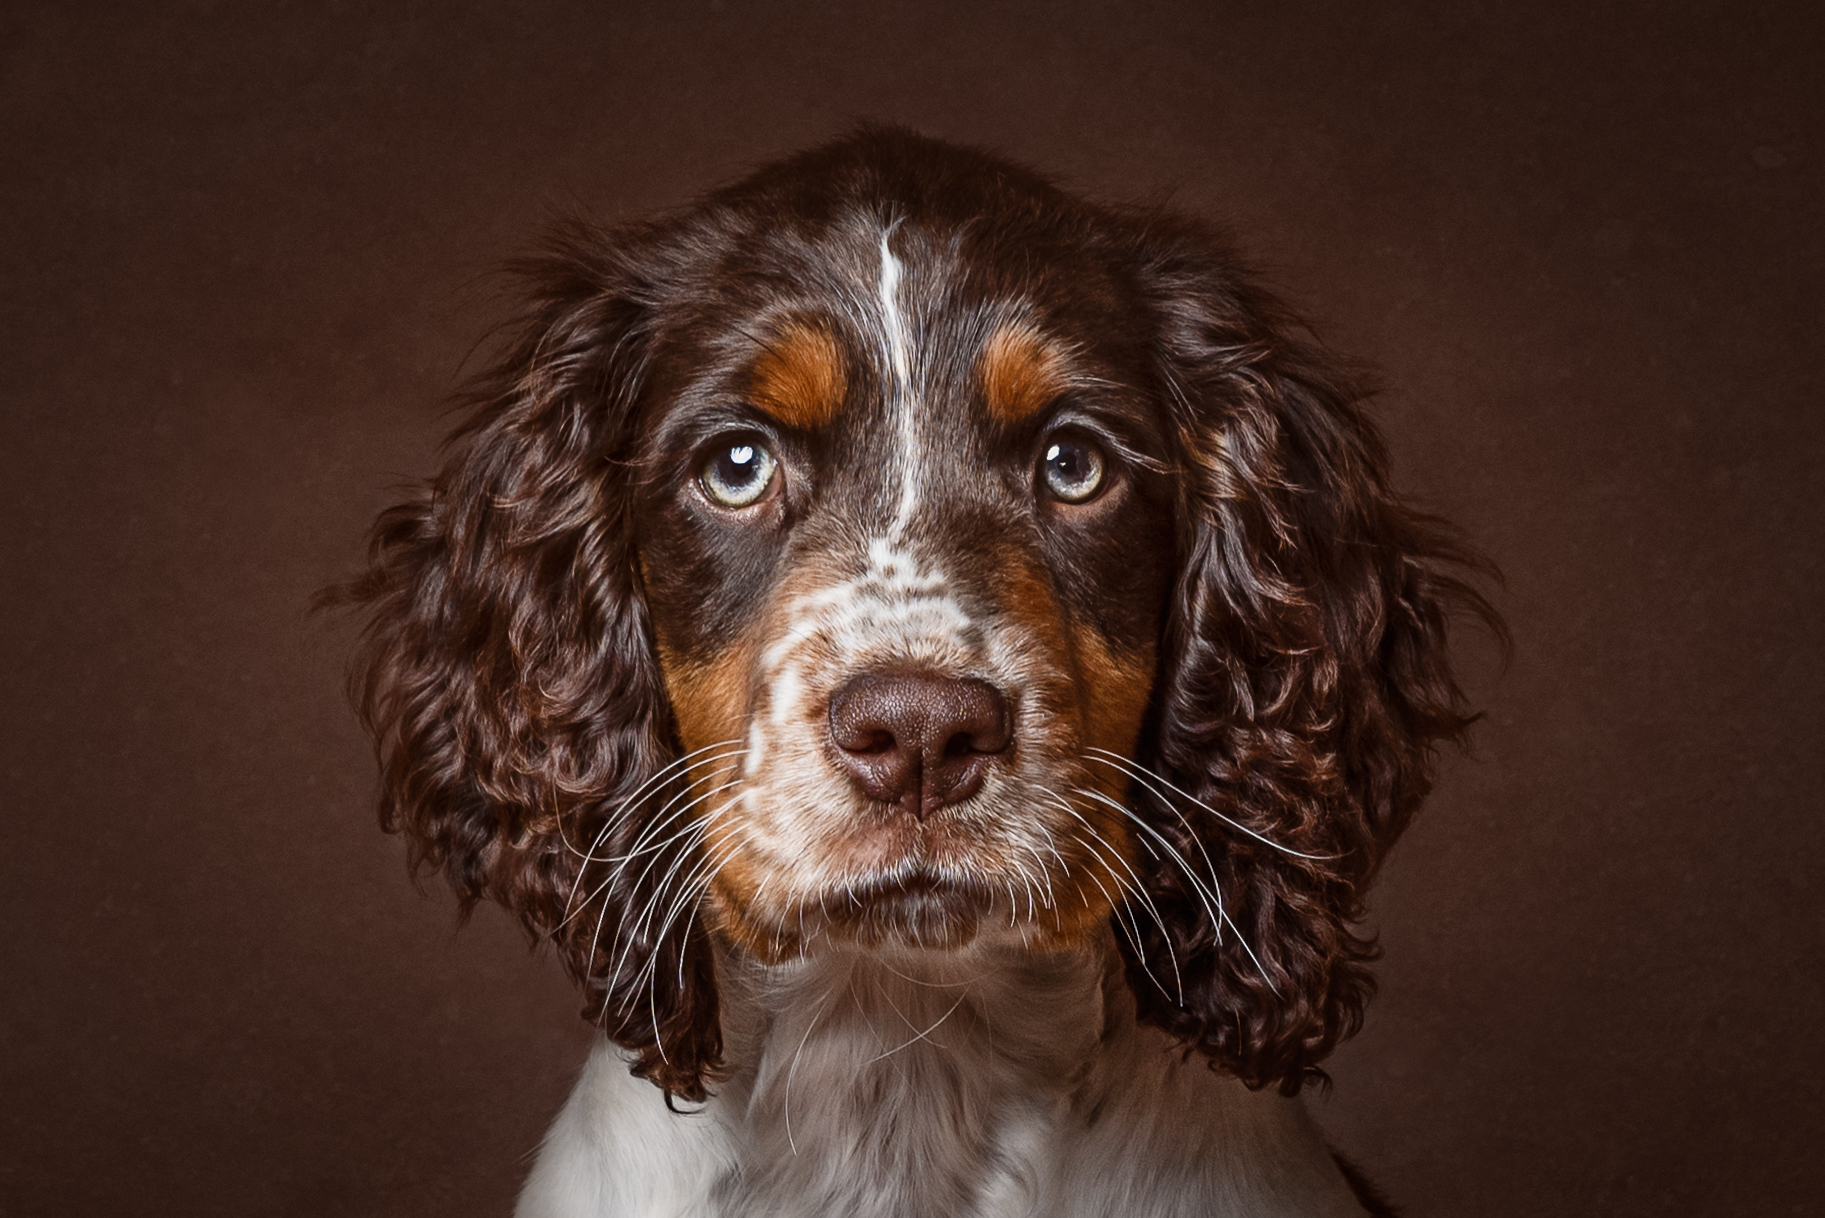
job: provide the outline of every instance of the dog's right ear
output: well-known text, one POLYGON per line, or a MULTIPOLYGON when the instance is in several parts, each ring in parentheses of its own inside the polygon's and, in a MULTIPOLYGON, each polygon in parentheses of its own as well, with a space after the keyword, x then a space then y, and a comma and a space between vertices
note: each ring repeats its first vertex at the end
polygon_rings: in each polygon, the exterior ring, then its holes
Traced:
POLYGON ((541 254, 515 268, 530 287, 531 307, 492 366, 461 394, 465 420, 450 439, 443 467, 416 499, 385 511, 374 526, 367 572, 323 599, 365 605, 369 620, 351 674, 351 693, 374 740, 382 771, 380 823, 408 838, 414 868, 443 871, 467 910, 485 896, 511 909, 535 937, 552 941, 589 996, 588 1015, 640 1058, 635 1069, 673 1094, 700 1099, 721 1052, 711 951, 700 927, 671 925, 660 915, 662 878, 682 870, 666 853, 680 835, 644 833, 672 790, 662 779, 677 751, 633 551, 627 457, 638 421, 655 326, 650 234, 608 234, 579 223, 560 227, 541 254))

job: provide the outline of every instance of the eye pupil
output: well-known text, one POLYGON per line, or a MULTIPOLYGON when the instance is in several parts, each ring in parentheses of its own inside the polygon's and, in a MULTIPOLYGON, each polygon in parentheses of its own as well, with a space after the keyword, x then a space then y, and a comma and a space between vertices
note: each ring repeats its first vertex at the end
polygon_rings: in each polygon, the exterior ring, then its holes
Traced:
POLYGON ((1042 479, 1048 492, 1055 498, 1072 503, 1084 502, 1096 495, 1104 480, 1105 462, 1101 451, 1092 441, 1062 438, 1047 444, 1041 463, 1042 479))

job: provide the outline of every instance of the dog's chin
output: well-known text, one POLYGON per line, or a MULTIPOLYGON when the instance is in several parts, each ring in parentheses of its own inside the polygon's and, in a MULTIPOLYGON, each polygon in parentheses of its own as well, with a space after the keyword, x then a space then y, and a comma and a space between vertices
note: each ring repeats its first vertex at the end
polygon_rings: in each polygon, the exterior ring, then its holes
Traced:
POLYGON ((981 888, 920 871, 907 876, 868 884, 828 901, 822 912, 830 937, 871 948, 889 945, 932 950, 958 950, 970 944, 994 902, 990 894, 981 888))

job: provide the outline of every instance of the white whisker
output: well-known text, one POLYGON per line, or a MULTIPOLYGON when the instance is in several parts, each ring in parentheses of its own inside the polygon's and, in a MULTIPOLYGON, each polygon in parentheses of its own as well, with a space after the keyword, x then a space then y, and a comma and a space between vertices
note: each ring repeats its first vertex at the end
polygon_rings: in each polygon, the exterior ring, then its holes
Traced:
POLYGON ((1224 823, 1274 849, 1293 857, 1315 861, 1331 860, 1339 857, 1334 855, 1306 854, 1278 844, 1260 833, 1224 814, 1162 777, 1145 770, 1129 759, 1110 751, 1092 746, 1086 753, 1091 759, 1100 761, 1129 774, 1146 785, 1163 799, 1167 797, 1155 784, 1163 785, 1224 823))
MULTIPOLYGON (((1159 928, 1175 977, 1176 1000, 1182 1007, 1184 998, 1183 984, 1170 933, 1161 914, 1139 876, 1121 855, 1070 802, 1052 791, 1046 791, 1054 804, 1076 819, 1093 840, 1092 850, 1098 845, 1130 874, 1132 883, 1127 882, 1111 868, 1109 872, 1119 887, 1139 898, 1159 928)), ((1161 992, 1166 993, 1165 987, 1154 977, 1145 959, 1138 923, 1130 909, 1129 916, 1132 927, 1131 942, 1134 946, 1136 960, 1161 992)), ((1124 907, 1132 906, 1130 902, 1123 902, 1124 907)), ((1097 851, 1099 859, 1103 852, 1097 851)))
MULTIPOLYGON (((905 1042, 870 1059, 865 1064, 872 1064, 894 1055, 913 1044, 926 1039, 939 1027, 948 1020, 969 996, 965 993, 960 995, 948 1010, 931 1025, 905 1042)), ((901 1014, 903 1021, 906 1017, 895 1008, 896 1012, 901 1014)))
MULTIPOLYGON (((700 748, 675 759, 647 778, 631 793, 622 799, 602 831, 624 819, 638 809, 639 805, 657 786, 678 775, 703 753, 739 744, 739 740, 728 740, 700 748)), ((573 853, 587 855, 576 849, 566 836, 562 843, 573 853)), ((724 756, 738 755, 748 750, 738 749, 724 756)), ((598 833, 596 840, 599 844, 602 834, 598 833)))
MULTIPOLYGON (((1240 928, 1225 910, 1220 885, 1213 864, 1208 890, 1204 882, 1167 840, 1130 809, 1097 792, 1079 788, 1080 793, 1092 796, 1121 812, 1136 824, 1155 837, 1170 850, 1184 873, 1191 881, 1215 927, 1217 941, 1221 943, 1221 927, 1227 925, 1234 931, 1239 942, 1272 992, 1279 993, 1272 978, 1252 950, 1240 928), (1211 907, 1210 899, 1215 901, 1215 909, 1211 907)), ((1186 824, 1187 833, 1192 833, 1190 826, 1186 824)), ((1206 853, 1206 864, 1211 865, 1206 853)), ((1199 841, 1200 854, 1204 852, 1199 841)))
POLYGON ((784 1123, 789 1145, 794 1156, 799 1153, 793 1133, 791 1117, 791 1093, 792 1083, 802 1054, 817 1023, 821 1018, 830 1000, 827 996, 820 1004, 809 1023, 789 1066, 783 1090, 783 1111, 784 1123))
MULTIPOLYGON (((612 870, 579 903, 575 902, 577 885, 574 881, 568 907, 570 911, 556 929, 560 928, 582 912, 624 874, 626 864, 643 854, 653 855, 635 882, 643 878, 666 847, 689 836, 700 828, 700 822, 688 822, 685 827, 675 832, 663 841, 618 857, 607 857, 596 861, 605 864, 613 864, 612 870)), ((733 786, 738 785, 738 779, 699 795, 664 819, 669 821, 687 816, 691 810, 733 786)))
MULTIPOLYGON (((724 747, 723 745, 712 745, 692 752, 669 764, 647 781, 609 816, 590 844, 587 852, 578 852, 562 834, 566 848, 581 858, 565 907, 568 912, 575 902, 577 892, 588 866, 592 863, 610 863, 618 861, 610 857, 596 857, 595 852, 611 830, 636 812, 640 804, 648 797, 649 789, 657 791, 656 784, 665 776, 672 773, 691 759, 713 749, 724 747)), ((748 750, 743 749, 711 759, 718 761, 726 760, 742 754, 748 750)), ((665 808, 670 808, 672 804, 668 803, 665 808)), ((570 921, 567 915, 565 922, 570 921)), ((666 809, 662 809, 662 817, 666 809)))
POLYGON ((1078 793, 1098 801, 1123 815, 1164 849, 1166 857, 1175 862, 1189 879, 1213 926, 1220 928, 1222 920, 1220 894, 1216 895, 1214 907, 1211 898, 1214 892, 1220 885, 1214 871, 1208 883, 1196 873, 1178 849, 1152 826, 1131 809, 1095 789, 1075 788, 1078 793))

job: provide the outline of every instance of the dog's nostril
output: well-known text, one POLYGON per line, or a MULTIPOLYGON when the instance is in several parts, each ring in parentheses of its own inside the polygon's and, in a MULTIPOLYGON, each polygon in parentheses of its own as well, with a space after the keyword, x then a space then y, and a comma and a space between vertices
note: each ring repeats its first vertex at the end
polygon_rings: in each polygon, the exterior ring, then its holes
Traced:
POLYGON ((836 759, 869 798, 899 805, 920 817, 967 798, 979 790, 989 765, 1011 745, 1011 721, 1006 699, 993 685, 978 679, 948 678, 925 672, 866 673, 851 680, 834 694, 829 707, 829 729, 836 759))
POLYGON ((959 757, 978 754, 996 754, 1005 750, 1009 743, 1009 732, 1005 704, 996 693, 992 704, 986 700, 974 709, 978 712, 972 716, 973 721, 957 730, 944 744, 944 756, 959 757))

